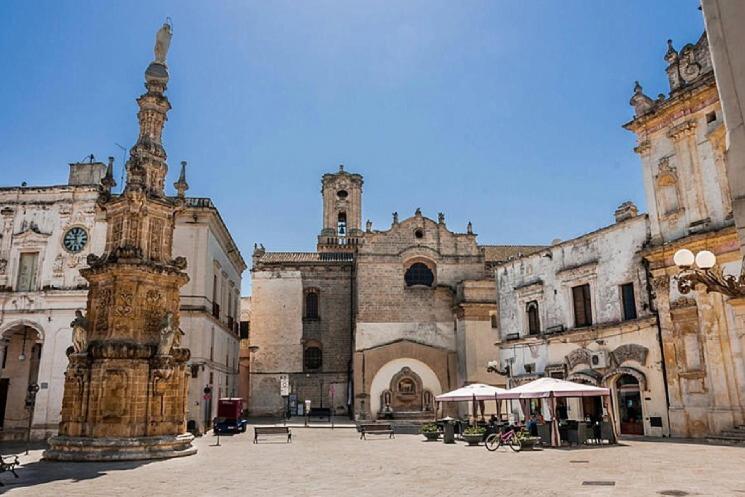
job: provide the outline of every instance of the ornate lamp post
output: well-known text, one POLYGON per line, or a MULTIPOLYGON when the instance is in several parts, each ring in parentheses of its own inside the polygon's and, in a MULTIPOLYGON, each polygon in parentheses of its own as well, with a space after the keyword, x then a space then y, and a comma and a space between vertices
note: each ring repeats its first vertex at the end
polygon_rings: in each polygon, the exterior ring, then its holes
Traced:
POLYGON ((739 276, 724 274, 722 268, 716 265, 716 257, 712 252, 704 250, 694 255, 692 251, 685 249, 680 249, 674 254, 673 261, 681 271, 676 278, 679 292, 686 295, 698 284, 705 285, 707 293, 716 292, 734 298, 745 297, 745 273, 741 272, 739 276))

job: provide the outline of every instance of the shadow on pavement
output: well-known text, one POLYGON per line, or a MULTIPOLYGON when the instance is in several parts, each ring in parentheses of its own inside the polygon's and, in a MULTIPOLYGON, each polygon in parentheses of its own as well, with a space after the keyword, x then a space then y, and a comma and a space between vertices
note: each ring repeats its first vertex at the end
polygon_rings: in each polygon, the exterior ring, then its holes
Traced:
MULTIPOLYGON (((6 456, 19 455, 22 463, 14 469, 20 478, 16 478, 9 472, 0 473, 0 481, 5 485, 0 487, 0 494, 16 488, 23 488, 63 480, 74 482, 97 478, 113 471, 128 470, 154 462, 159 460, 149 461, 95 462, 58 462, 39 460, 24 462, 25 444, 13 443, 0 443, 0 454, 6 456)), ((47 448, 46 442, 32 442, 29 447, 33 451, 39 451, 47 448)))

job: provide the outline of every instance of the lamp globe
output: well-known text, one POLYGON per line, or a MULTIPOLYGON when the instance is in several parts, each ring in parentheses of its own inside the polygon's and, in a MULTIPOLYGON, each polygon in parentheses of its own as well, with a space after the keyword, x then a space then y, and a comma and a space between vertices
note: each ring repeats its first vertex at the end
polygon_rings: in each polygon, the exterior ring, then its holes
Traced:
POLYGON ((693 252, 688 249, 680 249, 674 254, 673 259, 674 263, 679 267, 686 268, 692 266, 695 260, 693 252))
POLYGON ((697 253, 695 257, 695 262, 698 267, 702 269, 709 269, 713 267, 716 263, 716 257, 712 252, 704 250, 697 253))

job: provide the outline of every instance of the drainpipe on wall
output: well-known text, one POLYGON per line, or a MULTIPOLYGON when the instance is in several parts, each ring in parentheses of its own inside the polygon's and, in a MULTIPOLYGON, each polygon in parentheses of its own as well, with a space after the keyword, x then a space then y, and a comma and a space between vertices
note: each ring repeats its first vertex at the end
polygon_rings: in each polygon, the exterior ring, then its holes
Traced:
POLYGON ((661 323, 659 313, 655 303, 655 295, 651 284, 652 278, 651 272, 649 266, 649 261, 642 257, 642 266, 644 267, 646 280, 646 287, 649 301, 650 309, 653 313, 656 319, 657 331, 657 339, 661 354, 661 368, 663 379, 666 403, 666 412, 668 431, 669 431, 668 436, 670 436, 670 420, 669 415, 670 403, 668 381, 668 377, 666 368, 665 351, 662 338, 661 329, 661 323))

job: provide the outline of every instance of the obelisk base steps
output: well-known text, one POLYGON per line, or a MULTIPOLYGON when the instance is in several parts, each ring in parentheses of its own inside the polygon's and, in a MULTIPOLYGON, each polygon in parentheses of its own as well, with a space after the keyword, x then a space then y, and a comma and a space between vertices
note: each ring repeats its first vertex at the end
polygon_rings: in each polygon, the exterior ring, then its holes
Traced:
POLYGON ((193 455, 198 451, 192 444, 194 437, 190 432, 175 436, 171 435, 152 437, 114 438, 102 438, 55 436, 48 440, 49 448, 43 454, 44 459, 56 461, 76 461, 80 462, 145 460, 162 459, 193 455))

